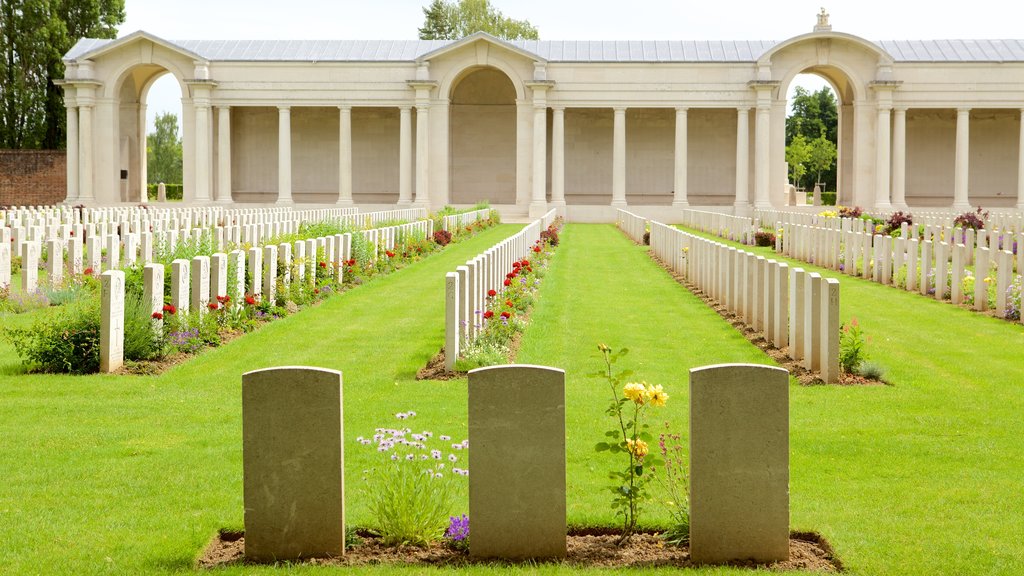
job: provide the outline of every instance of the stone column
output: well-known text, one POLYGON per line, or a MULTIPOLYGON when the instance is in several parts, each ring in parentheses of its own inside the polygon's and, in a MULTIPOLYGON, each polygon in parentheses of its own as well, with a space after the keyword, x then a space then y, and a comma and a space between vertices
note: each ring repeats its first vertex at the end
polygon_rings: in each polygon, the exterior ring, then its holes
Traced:
POLYGON ((405 206, 412 204, 412 137, 411 106, 400 106, 400 140, 399 163, 399 204, 405 206))
POLYGON ((71 204, 79 198, 79 112, 75 98, 65 95, 67 136, 66 145, 66 166, 67 174, 66 187, 67 191, 66 202, 71 204))
MULTIPOLYGON (((1024 210, 1024 109, 1021 109, 1020 114, 1021 120, 1020 125, 1018 167, 1017 207, 1018 210, 1024 210)), ((70 135, 69 142, 70 144, 70 135)))
POLYGON ((135 179, 139 183, 140 189, 138 197, 138 201, 145 203, 150 201, 148 194, 148 183, 147 146, 148 142, 147 133, 147 106, 141 103, 138 108, 137 120, 138 124, 136 149, 140 159, 141 159, 139 169, 135 179))
POLYGON ((565 167, 564 156, 564 106, 554 106, 552 116, 552 145, 551 156, 552 160, 551 185, 551 205, 559 210, 559 214, 564 216, 565 197, 564 192, 565 181, 564 172, 565 167))
POLYGON ((532 192, 529 213, 530 219, 542 217, 548 210, 546 201, 547 185, 546 175, 547 151, 546 147, 547 137, 547 113, 546 92, 549 87, 547 83, 531 83, 530 86, 533 90, 533 100, 534 108, 533 121, 532 192))
POLYGON ((79 99, 78 103, 79 119, 79 143, 78 147, 79 157, 79 187, 78 200, 84 203, 90 203, 95 202, 93 187, 93 139, 92 130, 93 108, 93 101, 91 97, 86 100, 79 99))
POLYGON ((618 208, 623 208, 627 207, 626 192, 626 107, 615 107, 614 112, 613 145, 613 166, 612 199, 611 206, 618 208))
POLYGON ((965 211, 970 208, 968 193, 969 179, 969 134, 970 108, 957 108, 956 131, 955 177, 954 199, 952 209, 965 211))
POLYGON ((209 146, 210 128, 208 121, 210 104, 207 98, 196 98, 194 102, 195 114, 195 164, 196 170, 195 175, 194 202, 203 203, 209 202, 210 196, 211 155, 209 146))
POLYGON ((278 195, 277 204, 285 205, 292 204, 291 156, 290 106, 279 106, 279 145, 278 154, 279 172, 278 195))
POLYGON ((736 188, 734 206, 734 215, 739 216, 748 216, 750 212, 749 187, 749 108, 741 107, 738 111, 737 119, 736 158, 736 188))
POLYGON ((772 92, 778 86, 778 82, 770 81, 757 81, 753 86, 757 93, 755 137, 755 152, 754 165, 755 169, 754 192, 754 208, 765 209, 771 208, 770 197, 770 163, 771 159, 770 140, 772 92))
POLYGON ((673 207, 688 207, 687 189, 688 135, 688 109, 684 107, 676 107, 674 162, 674 190, 673 207))
POLYGON ((890 165, 891 161, 890 134, 890 106, 885 103, 880 103, 877 112, 876 135, 876 159, 875 166, 876 170, 875 199, 875 209, 881 211, 888 211, 892 209, 892 204, 890 200, 890 165))
POLYGON ((906 115, 907 109, 903 107, 896 107, 894 113, 892 148, 892 206, 897 209, 907 209, 905 194, 906 176, 906 115))
POLYGON ((341 205, 353 205, 352 175, 352 157, 351 148, 352 144, 351 123, 351 106, 345 105, 339 107, 340 114, 339 123, 339 197, 337 203, 341 205))
POLYGON ((216 202, 221 203, 232 203, 231 166, 231 143, 230 106, 217 106, 218 120, 218 164, 217 193, 216 202))
POLYGON ((417 105, 416 150, 416 184, 413 204, 417 206, 426 206, 429 199, 429 105, 425 102, 417 105))

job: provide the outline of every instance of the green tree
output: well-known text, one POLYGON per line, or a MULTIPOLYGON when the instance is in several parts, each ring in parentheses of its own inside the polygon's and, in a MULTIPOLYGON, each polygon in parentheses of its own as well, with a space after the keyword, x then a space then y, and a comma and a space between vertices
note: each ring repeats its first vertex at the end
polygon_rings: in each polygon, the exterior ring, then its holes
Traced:
POLYGON ((816 182, 822 182, 822 174, 828 170, 834 168, 837 156, 837 148, 836 144, 829 140, 823 134, 809 143, 809 152, 807 164, 808 168, 816 173, 816 182))
POLYGON ((807 167, 811 154, 811 149, 806 139, 803 135, 798 135, 786 146, 785 157, 788 164, 791 178, 794 185, 798 185, 801 179, 807 171, 807 167))
MULTIPOLYGON (((805 88, 798 86, 792 99, 792 112, 786 121, 786 144, 791 144, 794 138, 799 135, 803 136, 808 144, 820 137, 824 137, 835 147, 838 143, 838 105, 834 94, 828 86, 813 93, 805 88)), ((836 171, 835 158, 833 158, 830 165, 818 173, 818 182, 824 182, 826 190, 836 190, 836 171)))
POLYGON ((458 39, 479 31, 483 31, 504 39, 538 39, 539 35, 537 29, 526 20, 517 20, 506 17, 486 0, 434 0, 431 4, 423 9, 425 18, 423 27, 419 28, 419 37, 424 40, 437 39, 458 39))
POLYGON ((0 147, 63 149, 66 138, 66 116, 62 89, 54 82, 64 77, 63 56, 80 37, 112 38, 116 36, 116 26, 124 21, 124 0, 0 0, 0 120, 0 147))
POLYGON ((182 183, 182 146, 178 131, 177 114, 166 112, 158 115, 155 121, 155 131, 147 135, 147 177, 149 183, 157 183, 161 182, 178 184, 182 183))

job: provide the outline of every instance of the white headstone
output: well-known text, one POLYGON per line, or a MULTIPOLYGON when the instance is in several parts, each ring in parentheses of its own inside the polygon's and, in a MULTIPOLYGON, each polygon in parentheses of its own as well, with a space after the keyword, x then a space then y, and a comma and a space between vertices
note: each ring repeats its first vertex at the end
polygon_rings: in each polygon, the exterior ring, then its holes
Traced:
POLYGON ((100 345, 100 373, 110 373, 119 369, 124 364, 124 321, 125 277, 124 272, 119 270, 112 270, 101 273, 101 322, 100 345))

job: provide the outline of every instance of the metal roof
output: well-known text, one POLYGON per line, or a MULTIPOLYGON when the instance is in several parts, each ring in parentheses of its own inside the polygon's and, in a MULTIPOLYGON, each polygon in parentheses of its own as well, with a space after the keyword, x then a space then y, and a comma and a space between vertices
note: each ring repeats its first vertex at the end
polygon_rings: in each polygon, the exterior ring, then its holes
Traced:
MULTIPOLYGON (((444 40, 188 40, 168 42, 212 61, 298 61, 411 62, 423 55, 448 45, 456 41, 444 40)), ((654 41, 554 41, 516 40, 510 44, 552 62, 753 62, 777 42, 771 41, 654 41)), ((874 42, 899 62, 979 62, 1024 61, 1024 40, 902 40, 874 42)), ((64 57, 70 60, 81 58, 117 40, 80 39, 64 57)))

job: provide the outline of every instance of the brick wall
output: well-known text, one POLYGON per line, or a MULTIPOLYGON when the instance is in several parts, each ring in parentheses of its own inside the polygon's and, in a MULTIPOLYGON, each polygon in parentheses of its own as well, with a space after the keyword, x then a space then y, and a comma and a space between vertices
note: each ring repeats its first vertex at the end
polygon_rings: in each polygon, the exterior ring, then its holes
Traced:
POLYGON ((0 150, 0 205, 50 205, 62 202, 66 196, 66 155, 65 151, 43 150, 0 150))

